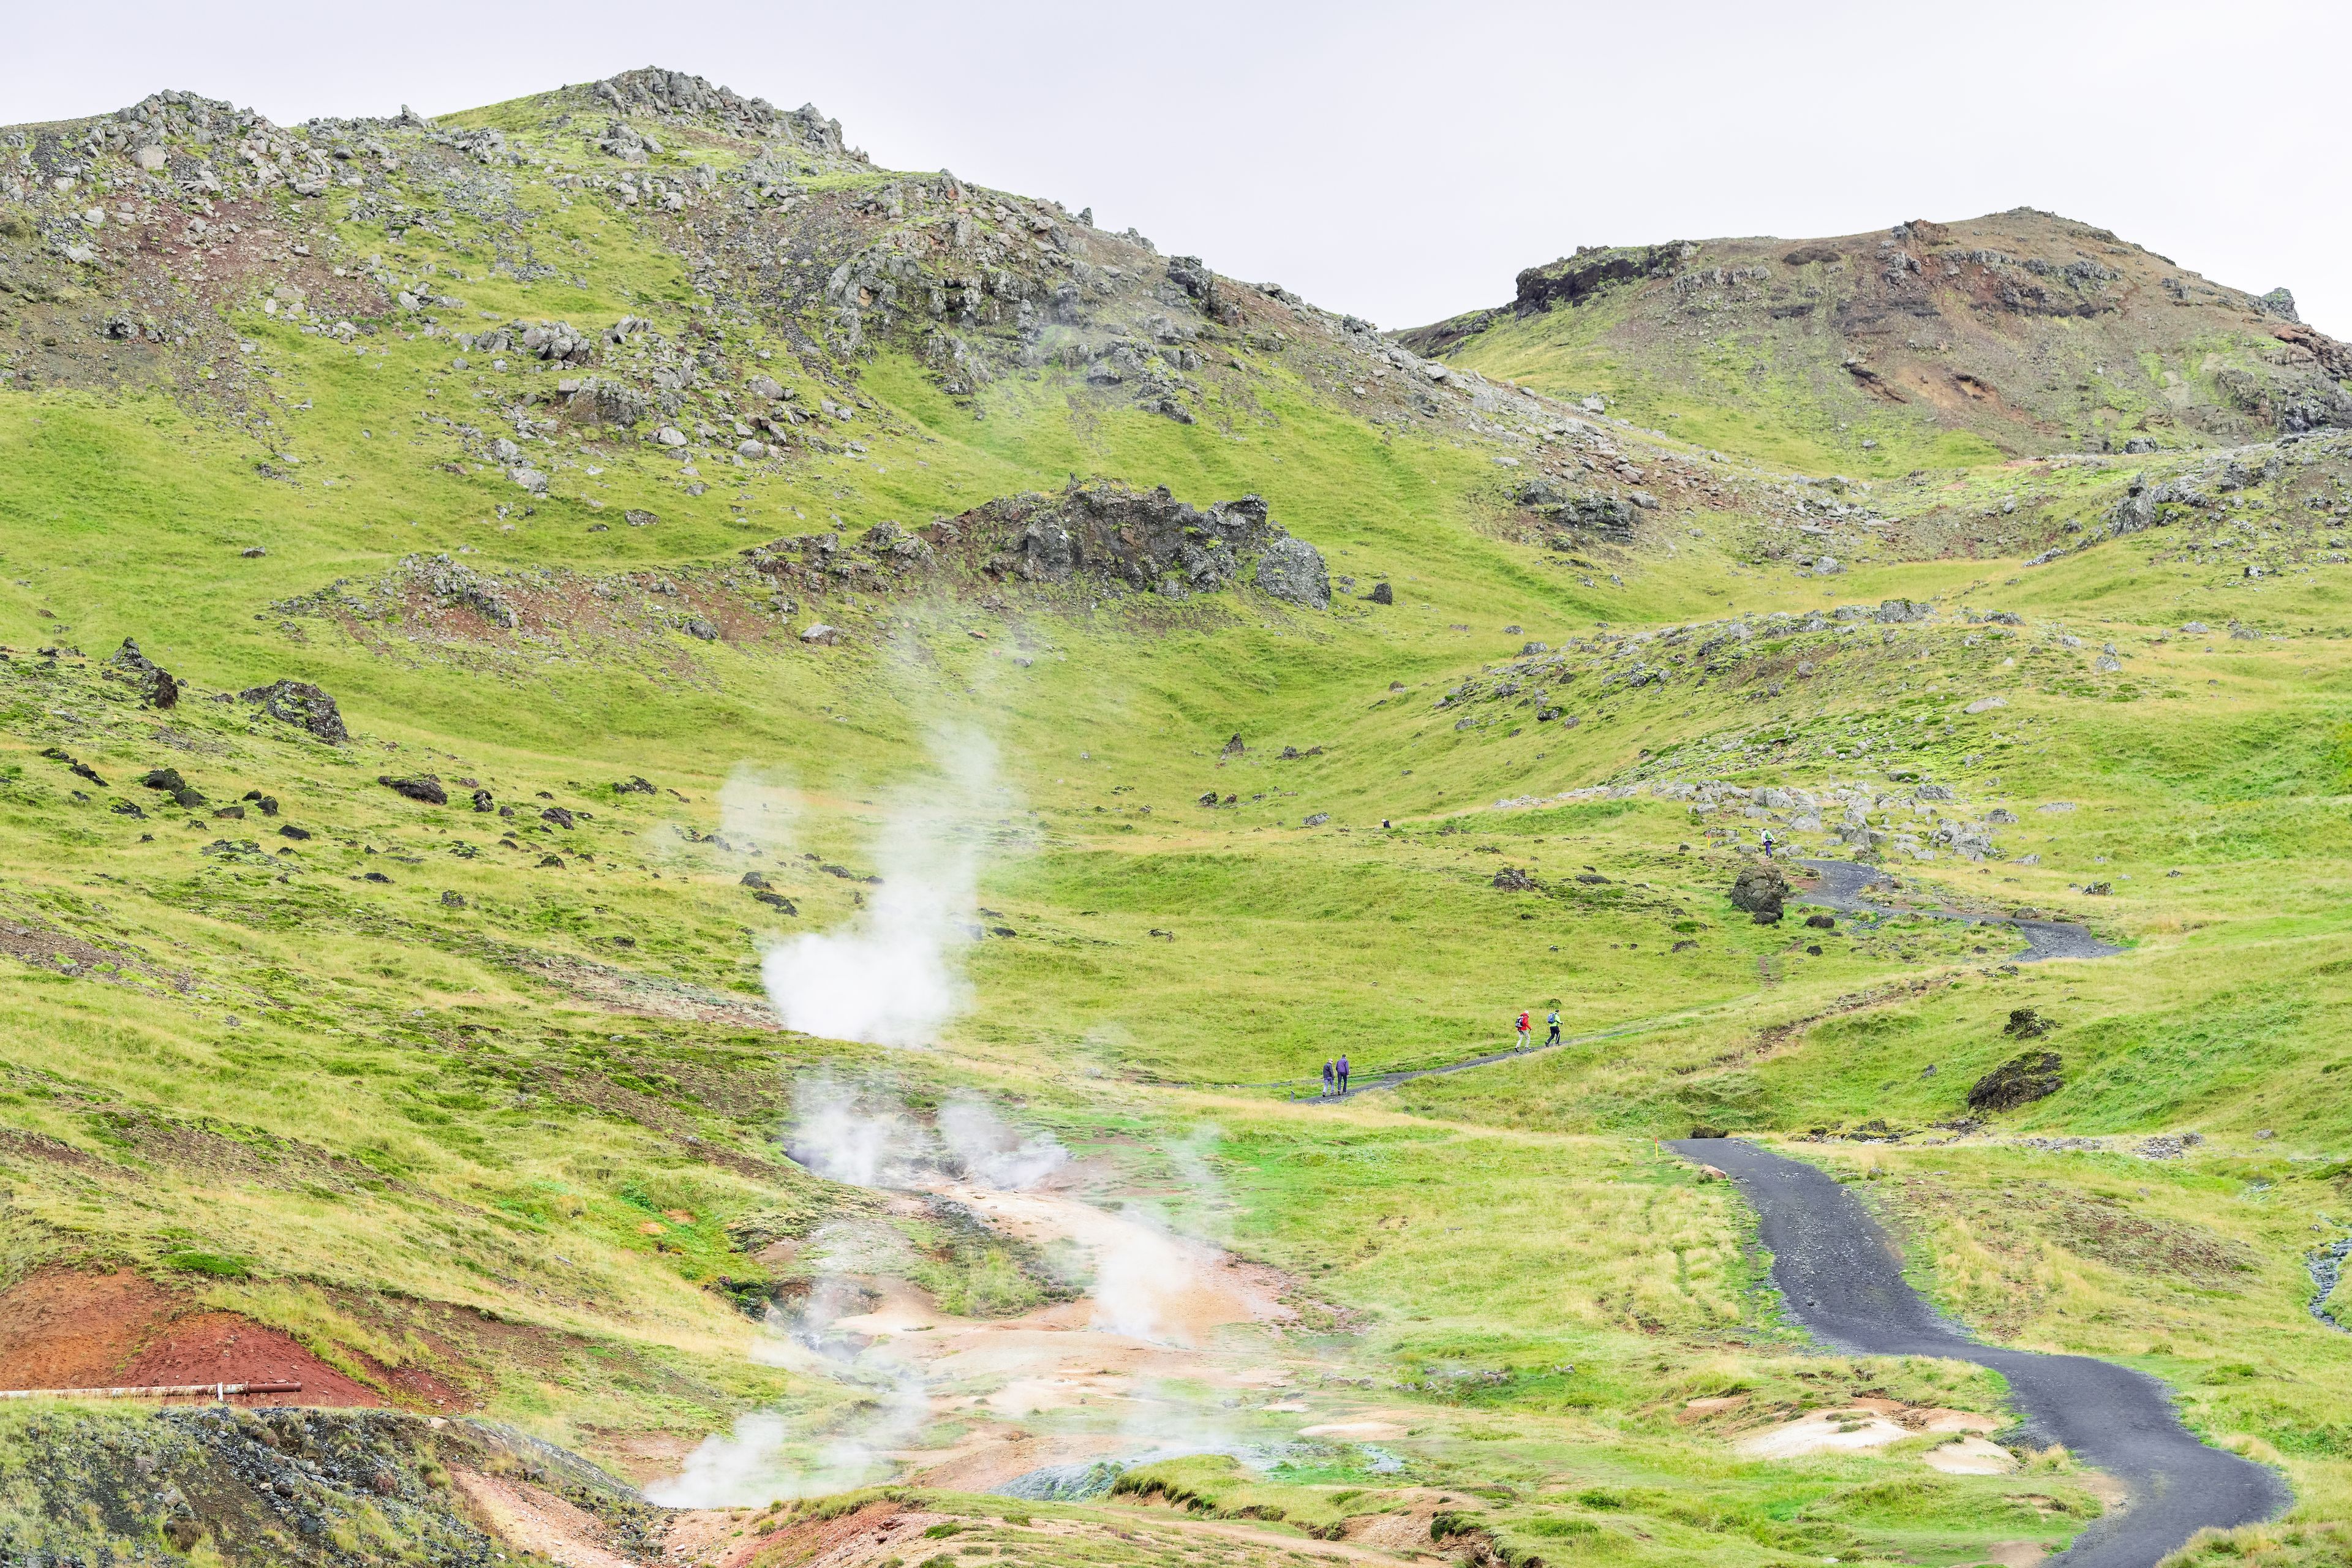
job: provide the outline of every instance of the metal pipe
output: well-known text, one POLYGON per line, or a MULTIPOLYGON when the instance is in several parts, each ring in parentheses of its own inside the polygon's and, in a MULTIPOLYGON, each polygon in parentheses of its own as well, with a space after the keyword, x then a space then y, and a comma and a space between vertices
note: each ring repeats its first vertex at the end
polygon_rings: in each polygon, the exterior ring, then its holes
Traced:
POLYGON ((302 1385, 299 1381, 275 1380, 268 1381, 163 1385, 15 1390, 0 1390, 0 1399, 56 1398, 128 1398, 186 1396, 207 1396, 222 1400, 233 1395, 300 1392, 302 1385))

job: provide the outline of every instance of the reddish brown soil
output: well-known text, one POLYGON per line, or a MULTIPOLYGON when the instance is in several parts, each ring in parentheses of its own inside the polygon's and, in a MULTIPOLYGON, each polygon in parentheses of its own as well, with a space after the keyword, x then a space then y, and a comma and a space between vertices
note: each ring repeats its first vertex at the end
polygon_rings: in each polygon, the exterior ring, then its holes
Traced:
POLYGON ((368 1369, 385 1387, 377 1389, 335 1368, 284 1333, 228 1311, 194 1310, 189 1300, 128 1269, 106 1273, 58 1269, 41 1272, 0 1297, 0 1388, 75 1388, 297 1380, 299 1393, 234 1396, 239 1404, 345 1406, 401 1405, 439 1410, 469 1404, 461 1392, 421 1368, 368 1369))

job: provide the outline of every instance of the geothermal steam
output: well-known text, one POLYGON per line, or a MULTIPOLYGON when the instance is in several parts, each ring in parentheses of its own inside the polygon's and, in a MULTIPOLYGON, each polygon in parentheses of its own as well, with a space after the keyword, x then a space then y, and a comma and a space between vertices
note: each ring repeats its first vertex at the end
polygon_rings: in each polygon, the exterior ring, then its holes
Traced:
POLYGON ((975 815, 996 795, 993 751, 983 736, 966 731, 934 743, 944 781, 933 793, 903 795, 893 805, 875 851, 882 879, 856 920, 837 931, 793 938, 769 950, 761 967, 765 988, 787 1027, 820 1037, 902 1047, 927 1045, 965 1003, 967 990, 957 959, 971 933, 976 889, 975 815))

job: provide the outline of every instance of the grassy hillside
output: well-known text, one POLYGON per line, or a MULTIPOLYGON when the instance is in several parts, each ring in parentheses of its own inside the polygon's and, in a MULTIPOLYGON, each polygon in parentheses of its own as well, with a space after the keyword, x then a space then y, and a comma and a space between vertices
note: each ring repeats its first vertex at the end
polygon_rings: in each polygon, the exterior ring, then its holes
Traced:
POLYGON ((1748 237, 1616 248, 1592 247, 1520 273, 1512 302, 1397 334, 1407 346, 1563 398, 1586 401, 1684 439, 1808 471, 1886 476, 2060 452, 2130 452, 2221 446, 2351 423, 2352 350, 2302 324, 2285 289, 2258 296, 2210 281, 2102 228, 2023 207, 1951 224, 1915 220, 1867 234, 1803 241, 1748 237))
MULTIPOLYGON (((1863 1182, 1935 1300, 1994 1339, 2123 1358, 2173 1383, 2196 1429, 2283 1468, 2297 1510, 2200 1551, 2272 1563, 2335 1561, 2352 1530, 2346 1363, 2305 1268, 2352 1204, 2342 891, 2352 850, 2350 453, 2340 437, 2000 466, 1974 435, 1923 426, 1871 450, 1702 378, 1626 423, 1417 358, 1348 322, 1015 195, 870 168, 828 125, 650 71, 425 124, 333 122, 296 133, 186 102, 16 134, 0 346, 0 1383, 39 1389, 299 1373, 310 1398, 490 1425, 310 1430, 40 1401, 0 1441, 47 1479, 0 1492, 1 1541, 212 1562, 445 1560, 555 1551, 511 1510, 567 1499, 625 1561, 671 1528, 726 1562, 790 1561, 870 1522, 874 1563, 965 1534, 1017 1561, 1263 1561, 1337 1542, 1514 1563, 1975 1562, 2064 1542, 2116 1499, 2056 1451, 1962 1475, 1928 1467, 1945 1427, 1871 1447, 1762 1458, 1736 1445, 1816 1413, 1942 1413, 2024 1447, 1974 1368, 1820 1355, 1783 1319, 1734 1190, 1654 1147, 1702 1125, 1774 1141, 1863 1182), (1072 1157, 1055 1192, 1224 1250, 1280 1310, 1202 1338, 1202 1360, 999 1419, 1023 1380, 959 1362, 862 1470, 824 1458, 891 1402, 821 1355, 816 1300, 847 1280, 884 1352, 967 1322, 1023 1324, 1105 1281, 1011 1223, 842 1174, 802 1143, 824 1082, 939 1130, 973 1099, 1072 1157), (1057 576, 992 500, 1150 494, 1201 507, 1254 494, 1330 574, 1328 605, 1265 589, 1253 565, 1196 589, 1087 563, 1057 576), (880 930, 905 889, 933 889, 958 1005, 899 1047, 785 1029, 761 966, 799 936, 880 930), (835 1496, 658 1518, 534 1438, 651 1482, 749 1413, 835 1496), (1882 866, 1912 915, 1758 924, 1726 896, 1768 827, 1783 847, 1882 866), (1311 1100, 1320 1062, 1346 1051, 1360 1077, 1500 1049, 1518 1010, 1560 1007, 1563 1048, 1332 1105, 1311 1100), (309 1535, 229 1503, 226 1476, 331 1448, 356 1480, 309 1535), (1150 1458, 1160 1422, 1195 1436, 1092 1499, 986 1497, 976 1459, 1150 1458), (2119 954, 2021 965, 2013 928, 1933 919, 1935 909, 2085 921, 2119 954), (2029 1045, 2063 1058, 2056 1093, 1983 1115, 1970 1088, 2029 1045), (326 739, 246 695, 286 679, 322 688, 350 734, 326 739), (173 1476, 181 1505, 77 1456, 138 1452, 173 1476)), ((1563 323, 1597 356, 1530 387, 1667 398, 1597 380, 1615 294, 1476 338, 1463 363, 1563 323)))

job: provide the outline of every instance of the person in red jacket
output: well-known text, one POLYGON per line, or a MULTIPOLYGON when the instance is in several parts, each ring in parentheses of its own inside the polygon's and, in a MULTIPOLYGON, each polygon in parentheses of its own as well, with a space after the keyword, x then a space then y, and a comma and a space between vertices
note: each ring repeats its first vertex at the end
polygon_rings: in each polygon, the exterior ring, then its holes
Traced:
POLYGON ((1523 1011, 1517 1017, 1516 1027, 1519 1047, 1525 1049, 1529 1043, 1530 1019, 1528 1012, 1523 1011))

